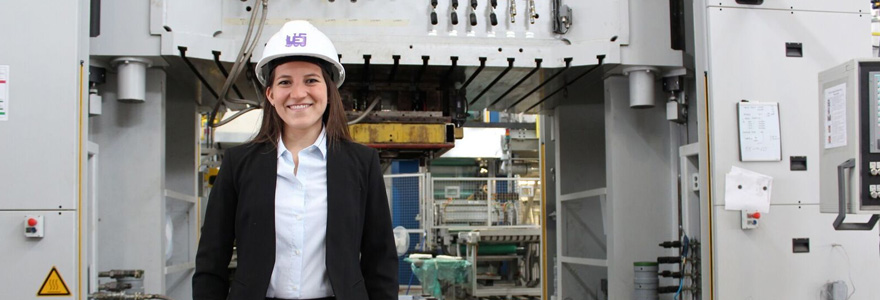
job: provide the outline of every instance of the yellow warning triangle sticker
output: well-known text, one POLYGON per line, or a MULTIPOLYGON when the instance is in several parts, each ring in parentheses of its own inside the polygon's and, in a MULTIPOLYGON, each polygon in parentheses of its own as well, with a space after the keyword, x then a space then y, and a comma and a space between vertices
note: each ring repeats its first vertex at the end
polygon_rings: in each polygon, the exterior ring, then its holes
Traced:
POLYGON ((42 286, 36 296, 67 296, 71 295, 70 291, 54 265, 43 283, 42 286))

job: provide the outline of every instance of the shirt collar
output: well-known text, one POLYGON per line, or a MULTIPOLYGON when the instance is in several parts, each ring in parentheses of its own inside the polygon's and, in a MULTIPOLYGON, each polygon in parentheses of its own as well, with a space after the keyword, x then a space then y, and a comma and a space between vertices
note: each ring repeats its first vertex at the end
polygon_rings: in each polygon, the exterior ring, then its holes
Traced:
MULTIPOLYGON (((322 128, 321 132, 314 143, 311 146, 304 148, 307 149, 310 147, 316 147, 319 151, 321 153, 322 157, 326 159, 326 137, 325 128, 322 128)), ((289 150, 284 146, 283 140, 281 136, 279 136, 277 156, 278 158, 282 157, 284 153, 289 153, 289 150)))

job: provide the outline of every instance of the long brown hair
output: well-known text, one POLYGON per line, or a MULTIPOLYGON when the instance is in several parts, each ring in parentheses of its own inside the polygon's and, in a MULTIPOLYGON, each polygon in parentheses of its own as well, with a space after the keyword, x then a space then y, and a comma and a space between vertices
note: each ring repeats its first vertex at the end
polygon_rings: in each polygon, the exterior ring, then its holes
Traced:
MULTIPOLYGON (((329 71, 331 68, 327 63, 315 58, 298 56, 280 58, 272 61, 265 67, 267 72, 265 90, 270 89, 274 83, 276 67, 285 63, 293 61, 304 61, 316 64, 321 67, 324 79, 327 89, 327 106, 322 117, 322 121, 328 143, 328 148, 331 148, 339 142, 352 140, 350 135, 346 117, 344 113, 342 99, 338 89, 329 71)), ((259 131, 250 143, 271 143, 277 148, 279 139, 283 132, 284 122, 270 104, 267 97, 262 105, 263 109, 262 123, 259 131)))

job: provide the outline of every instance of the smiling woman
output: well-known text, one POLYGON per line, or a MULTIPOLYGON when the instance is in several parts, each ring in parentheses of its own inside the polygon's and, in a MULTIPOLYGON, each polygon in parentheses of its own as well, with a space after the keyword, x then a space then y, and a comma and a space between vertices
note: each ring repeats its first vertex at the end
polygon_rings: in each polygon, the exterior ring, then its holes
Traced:
POLYGON ((306 56, 288 56, 278 58, 266 63, 264 69, 266 74, 265 79, 267 104, 263 107, 275 109, 264 109, 262 125, 252 142, 260 142, 277 143, 283 130, 287 141, 293 141, 295 136, 307 136, 316 137, 324 127, 331 145, 340 140, 351 141, 341 99, 332 71, 335 66, 322 59, 306 56))
POLYGON ((266 99, 260 131, 249 143, 226 150, 221 168, 210 194, 196 260, 196 271, 193 277, 193 299, 396 299, 398 262, 391 227, 390 213, 378 156, 375 150, 351 141, 338 87, 346 77, 330 39, 306 21, 290 21, 270 39, 257 66, 258 78, 265 87, 266 99), (228 267, 234 243, 237 249, 238 267, 230 286, 228 267))

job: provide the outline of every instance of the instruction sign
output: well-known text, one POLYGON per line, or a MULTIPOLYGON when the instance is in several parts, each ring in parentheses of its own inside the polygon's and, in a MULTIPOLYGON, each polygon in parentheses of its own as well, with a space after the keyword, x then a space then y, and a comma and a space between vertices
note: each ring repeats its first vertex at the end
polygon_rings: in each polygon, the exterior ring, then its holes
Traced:
POLYGON ((738 118, 740 150, 740 157, 741 161, 781 161, 781 138, 778 103, 744 102, 738 103, 738 118))
POLYGON ((7 121, 9 112, 8 110, 9 106, 9 88, 8 90, 9 82, 9 65, 0 65, 0 121, 7 121))
POLYGON ((40 289, 37 294, 37 296, 67 296, 71 295, 70 291, 68 287, 57 270, 55 266, 53 266, 43 283, 40 289))
POLYGON ((825 149, 847 146, 847 136, 846 95, 846 84, 843 83, 824 90, 825 109, 824 128, 824 140, 825 149))

